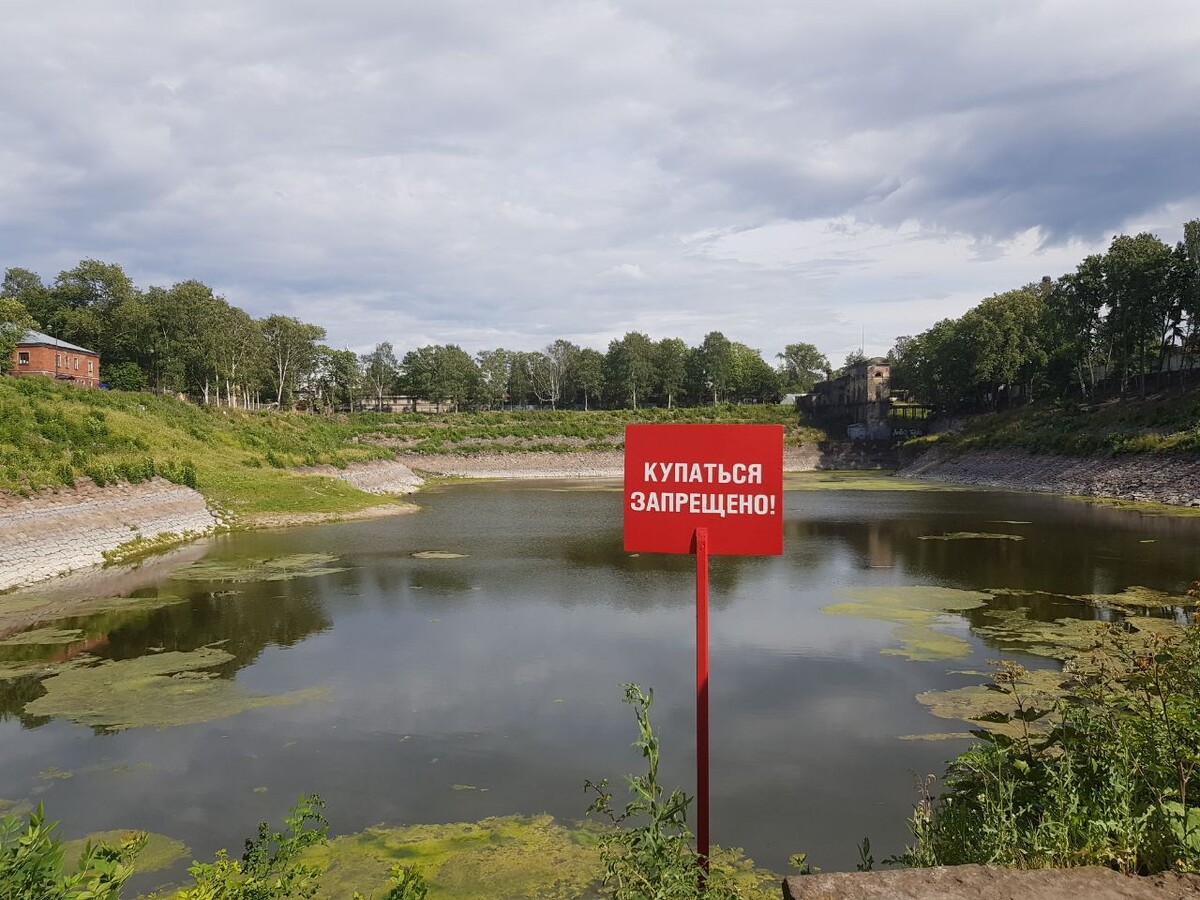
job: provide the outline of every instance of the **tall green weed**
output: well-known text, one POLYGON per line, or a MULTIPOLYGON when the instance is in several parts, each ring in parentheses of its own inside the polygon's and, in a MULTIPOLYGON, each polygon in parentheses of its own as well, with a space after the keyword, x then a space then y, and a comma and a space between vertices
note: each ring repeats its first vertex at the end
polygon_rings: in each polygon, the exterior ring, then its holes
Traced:
POLYGON ((1007 727, 1000 731, 976 730, 980 742, 950 763, 940 797, 932 793, 932 780, 926 780, 909 825, 914 843, 893 861, 912 866, 982 863, 1033 868, 1102 864, 1128 873, 1151 873, 1167 870, 1200 871, 1200 658, 1200 627, 1188 624, 1176 636, 1139 638, 1114 625, 1104 646, 1072 675, 1066 697, 1049 705, 1027 695, 1024 668, 1011 663, 998 663, 991 687, 1009 698, 1016 711, 990 714, 983 720, 1007 727))
POLYGON ((614 826, 600 837, 601 856, 605 867, 604 881, 614 900, 734 900, 741 895, 728 870, 712 860, 706 875, 701 858, 692 847, 692 835, 687 823, 687 810, 692 800, 677 788, 668 793, 659 781, 660 744, 649 719, 654 694, 633 683, 625 686, 624 702, 633 705, 639 734, 634 746, 640 750, 648 768, 645 774, 626 777, 630 798, 619 810, 615 808, 607 780, 584 785, 595 797, 588 810, 614 826))

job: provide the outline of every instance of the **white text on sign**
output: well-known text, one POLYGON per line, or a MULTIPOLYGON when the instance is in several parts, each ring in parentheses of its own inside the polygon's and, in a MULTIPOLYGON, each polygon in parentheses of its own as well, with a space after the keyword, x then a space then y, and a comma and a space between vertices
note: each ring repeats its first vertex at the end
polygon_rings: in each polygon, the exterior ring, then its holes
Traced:
POLYGON ((723 463, 649 462, 644 462, 644 480, 649 483, 660 483, 763 484, 763 466, 758 463, 734 463, 728 467, 723 463))
POLYGON ((767 494, 672 492, 668 491, 654 492, 633 491, 630 495, 630 509, 635 512, 685 513, 718 515, 722 518, 734 515, 755 515, 760 516, 773 515, 776 508, 776 496, 767 494))

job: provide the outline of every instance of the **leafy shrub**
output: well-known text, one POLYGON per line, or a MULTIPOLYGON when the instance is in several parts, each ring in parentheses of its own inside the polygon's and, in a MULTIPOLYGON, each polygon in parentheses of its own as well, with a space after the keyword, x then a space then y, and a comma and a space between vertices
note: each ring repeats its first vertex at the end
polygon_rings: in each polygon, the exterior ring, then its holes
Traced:
POLYGON ((247 840, 241 860, 231 860, 225 850, 218 851, 212 863, 194 863, 188 871, 194 883, 177 894, 179 900, 282 900, 287 897, 305 900, 314 896, 319 886, 320 869, 302 861, 301 856, 306 849, 326 842, 327 823, 320 811, 324 804, 318 795, 301 798, 286 816, 284 831, 273 831, 266 822, 260 823, 255 838, 247 840))
POLYGON ((0 896, 7 900, 117 900, 122 886, 133 872, 131 863, 146 843, 145 833, 133 833, 116 848, 105 844, 87 845, 73 870, 65 869, 62 844, 57 835, 57 823, 46 821, 41 805, 24 826, 16 815, 0 818, 0 896))
POLYGON ((172 459, 158 465, 158 474, 166 480, 195 489, 197 485, 197 475, 194 463, 190 460, 178 461, 172 459))
POLYGON ((148 387, 148 381, 145 372, 135 363, 127 362, 108 367, 104 371, 104 382, 114 389, 125 391, 142 391, 148 387))

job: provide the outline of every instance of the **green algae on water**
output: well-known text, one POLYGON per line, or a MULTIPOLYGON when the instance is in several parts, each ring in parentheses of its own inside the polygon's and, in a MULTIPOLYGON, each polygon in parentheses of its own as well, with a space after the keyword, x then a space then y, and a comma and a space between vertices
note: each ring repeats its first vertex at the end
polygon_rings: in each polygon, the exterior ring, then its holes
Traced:
POLYGON ((0 681, 13 680, 30 677, 44 677, 65 671, 81 663, 77 658, 72 660, 56 661, 33 660, 29 661, 0 661, 0 681))
MULTIPOLYGON (((162 834, 150 832, 147 836, 147 842, 131 864, 135 872, 147 873, 165 870, 178 861, 187 858, 190 854, 189 848, 182 842, 162 834)), ((122 842, 132 836, 137 831, 116 829, 92 833, 85 837, 64 842, 62 849, 64 861, 72 866, 79 860, 87 843, 119 847, 122 842)))
POLYGON ((900 647, 890 647, 879 651, 884 655, 900 656, 917 661, 933 661, 965 658, 970 652, 970 645, 965 639, 932 628, 925 624, 898 626, 893 635, 900 643, 900 647))
POLYGON ((1025 540, 1024 536, 1004 533, 962 532, 954 532, 935 535, 921 535, 918 540, 940 540, 944 541, 957 540, 1000 540, 1021 541, 1025 540))
POLYGON ((937 630, 933 626, 953 613, 961 612, 982 606, 992 597, 986 593, 933 586, 891 586, 879 588, 855 588, 838 590, 837 594, 852 598, 852 602, 835 603, 821 608, 821 612, 833 615, 853 616, 892 622, 898 625, 893 635, 900 643, 900 647, 884 649, 883 653, 903 656, 915 660, 930 661, 963 658, 969 654, 970 645, 962 638, 937 630))
POLYGON ((19 646, 23 645, 48 646, 67 644, 77 641, 84 635, 80 629, 59 629, 51 627, 42 627, 19 633, 0 640, 0 646, 19 646))
POLYGON ((391 865, 417 865, 429 884, 431 897, 452 897, 456 900, 490 900, 496 898, 564 900, 597 895, 602 868, 597 841, 582 839, 581 832, 564 827, 547 815, 530 817, 516 816, 487 818, 478 822, 412 826, 399 828, 374 827, 355 835, 338 838, 312 852, 312 858, 325 868, 318 897, 341 900, 357 890, 368 896, 382 894, 391 865))
POLYGON ((921 492, 930 491, 945 492, 963 490, 960 486, 934 482, 929 482, 893 476, 882 470, 856 471, 817 470, 802 472, 789 472, 784 474, 784 491, 817 490, 890 491, 921 492))
POLYGON ((146 596, 106 597, 84 602, 79 607, 71 609, 67 617, 88 616, 100 613, 147 611, 186 602, 185 598, 171 594, 158 594, 146 596))
POLYGON ((1068 661, 1100 646, 1112 624, 1103 621, 1060 618, 1050 622, 1030 619, 1028 608, 1022 607, 1017 609, 988 609, 984 615, 990 620, 990 624, 976 625, 974 629, 979 636, 1005 650, 1018 650, 1025 653, 1068 661))
POLYGON ((49 677, 43 683, 46 693, 25 705, 27 715, 67 718, 80 724, 111 731, 140 727, 166 727, 210 721, 260 707, 287 705, 328 696, 327 688, 316 688, 270 696, 256 694, 227 679, 218 678, 209 670, 235 658, 225 651, 207 646, 191 652, 173 651, 131 659, 76 666, 49 677))
POLYGON ((170 579, 190 581, 211 581, 241 583, 285 580, 313 577, 345 571, 346 567, 330 566, 340 557, 319 553, 302 553, 273 557, 247 557, 229 560, 201 560, 173 573, 170 579))
MULTIPOLYGON (((930 690, 918 694, 916 700, 928 708, 931 714, 939 718, 969 722, 990 731, 1016 736, 1023 734, 1025 723, 1018 721, 996 722, 984 721, 982 717, 994 712, 1013 714, 1018 710, 1013 695, 998 692, 989 684, 981 684, 948 690, 930 690)), ((1071 677, 1056 669, 1028 670, 1016 684, 1025 707, 1033 706, 1044 707, 1054 702, 1065 693, 1071 677)), ((1044 719, 1028 725, 1031 731, 1049 727, 1044 719)))
MULTIPOLYGON (((601 827, 588 823, 568 828, 547 815, 493 817, 474 822, 389 828, 380 826, 334 840, 309 852, 308 859, 325 869, 317 900, 343 900, 356 890, 367 896, 382 896, 392 865, 416 865, 429 883, 429 897, 462 900, 596 900, 606 895, 601 885, 603 870, 599 848, 601 827)), ((757 868, 738 851, 713 847, 713 862, 730 871, 745 900, 776 900, 780 876, 757 868)))
POLYGON ((1079 595, 1079 599, 1092 603, 1119 609, 1143 611, 1149 609, 1161 609, 1177 607, 1190 609, 1197 606, 1197 598, 1186 596, 1175 595, 1142 586, 1133 585, 1116 594, 1093 594, 1079 595))

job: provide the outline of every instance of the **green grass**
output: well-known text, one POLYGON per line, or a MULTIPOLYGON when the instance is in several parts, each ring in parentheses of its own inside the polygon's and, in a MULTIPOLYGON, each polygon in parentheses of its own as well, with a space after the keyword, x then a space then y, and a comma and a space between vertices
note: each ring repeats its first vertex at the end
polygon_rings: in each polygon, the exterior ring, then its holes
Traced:
POLYGON ((444 413, 439 415, 362 413, 325 417, 306 414, 215 409, 143 393, 85 390, 34 378, 0 378, 0 491, 27 495, 43 488, 70 485, 83 475, 100 484, 144 481, 156 475, 197 488, 218 509, 236 519, 259 515, 302 513, 345 514, 388 502, 386 498, 363 492, 338 479, 296 470, 321 464, 343 469, 352 463, 409 454, 603 450, 621 449, 624 426, 630 422, 784 423, 788 443, 822 440, 825 433, 798 425, 794 410, 783 406, 726 406, 674 410, 444 413))
POLYGON ((0 490, 26 495, 42 488, 73 484, 79 476, 88 476, 101 485, 119 481, 141 482, 156 474, 197 488, 218 508, 237 517, 258 513, 315 512, 350 512, 385 502, 336 479, 287 472, 293 466, 324 463, 343 466, 354 461, 391 456, 386 448, 351 443, 352 432, 334 422, 313 417, 205 409, 175 400, 134 393, 77 389, 40 379, 0 380, 0 490))
POLYGON ((990 449, 1021 449, 1039 453, 1072 456, 1173 453, 1200 453, 1200 390, 1181 396, 1155 396, 1108 401, 1096 404, 1036 404, 1001 413, 975 417, 962 432, 920 438, 905 445, 909 448, 941 446, 957 450, 990 449))

